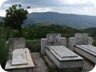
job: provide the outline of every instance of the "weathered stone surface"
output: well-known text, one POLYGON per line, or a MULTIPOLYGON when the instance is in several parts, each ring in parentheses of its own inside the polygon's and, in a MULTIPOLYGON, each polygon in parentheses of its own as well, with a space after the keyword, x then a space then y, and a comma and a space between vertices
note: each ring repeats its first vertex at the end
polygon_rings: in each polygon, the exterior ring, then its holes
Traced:
POLYGON ((58 42, 56 43, 56 40, 54 44, 52 44, 53 43, 53 39, 52 39, 54 34, 52 34, 52 37, 50 37, 51 35, 50 34, 47 35, 47 38, 43 38, 41 39, 41 54, 45 54, 45 49, 46 49, 46 46, 50 46, 50 45, 53 46, 54 45, 55 46, 55 45, 58 46, 58 45, 63 45, 63 46, 66 46, 66 38, 63 37, 61 37, 61 35, 60 34, 56 34, 58 36, 55 39, 57 39, 58 42), (58 39, 61 38, 61 39, 58 39), (52 42, 52 43, 49 42, 52 42), (52 40, 51 39, 52 39, 52 40), (48 41, 47 41, 48 40, 48 41))
POLYGON ((54 52, 62 58, 69 58, 74 57, 78 57, 78 55, 73 52, 65 47, 63 46, 47 46, 49 47, 51 52, 54 51, 53 54, 54 52))
POLYGON ((96 47, 91 45, 76 45, 76 47, 78 47, 92 54, 96 56, 96 47))
POLYGON ((63 46, 47 46, 47 47, 52 54, 55 55, 56 58, 60 60, 59 61, 74 60, 77 60, 78 59, 82 60, 83 58, 78 55, 67 48, 63 46))
POLYGON ((96 47, 92 46, 93 39, 91 38, 93 37, 88 37, 88 34, 86 33, 80 34, 82 33, 78 33, 74 35, 76 36, 75 37, 71 37, 69 43, 70 46, 69 46, 71 50, 73 50, 77 53, 83 56, 84 57, 85 57, 95 63, 96 63, 96 47))
POLYGON ((15 49, 13 52, 12 61, 12 65, 19 65, 22 64, 20 65, 24 64, 28 64, 27 59, 25 52, 25 50, 23 49, 15 49))
POLYGON ((88 44, 88 34, 86 33, 80 34, 82 33, 77 33, 76 35, 75 33, 76 43, 77 45, 81 45, 84 44, 84 45, 88 44))
POLYGON ((21 48, 25 48, 25 39, 23 38, 13 38, 13 48, 16 49, 21 48))
POLYGON ((47 34, 47 45, 60 45, 61 43, 61 34, 47 34))
POLYGON ((73 50, 75 45, 86 45, 91 44, 91 46, 93 42, 93 38, 92 37, 88 37, 88 34, 86 33, 81 34, 83 33, 77 33, 76 32, 75 37, 70 37, 69 40, 69 47, 72 51, 73 50))
POLYGON ((77 45, 74 47, 74 51, 84 57, 95 63, 96 63, 96 55, 95 50, 96 52, 96 47, 94 47, 90 45, 86 46, 88 45, 83 46, 85 45, 79 45, 81 46, 77 45), (93 49, 92 50, 92 48, 93 48, 93 49))
MULTIPOLYGON (((68 69, 63 69, 64 70, 62 71, 62 69, 59 69, 56 67, 56 63, 55 65, 54 63, 48 56, 44 56, 45 61, 46 61, 51 68, 54 68, 54 71, 58 72, 81 72, 78 68, 70 68, 72 69, 68 68, 70 69, 66 68, 68 69), (78 71, 76 70, 78 69, 78 71)), ((88 72, 92 70, 95 66, 95 63, 94 63, 90 61, 85 58, 84 60, 83 71, 82 72, 88 72)))
POLYGON ((76 54, 74 53, 70 50, 63 46, 60 47, 60 46, 57 46, 58 47, 58 49, 55 46, 50 46, 46 49, 46 52, 47 54, 50 58, 60 69, 64 69, 64 68, 82 68, 83 67, 83 58, 76 54), (60 50, 59 51, 58 50, 60 48, 61 50, 65 50, 65 51, 62 51, 60 52, 60 50), (67 52, 69 52, 69 54, 67 52), (53 49, 54 48, 54 50, 53 49), (66 52, 66 51, 68 51, 66 52), (63 48, 64 48, 64 49, 63 48), (58 52, 57 52, 58 51, 58 52), (63 52, 63 53, 62 52, 63 52), (65 52, 65 53, 64 52, 65 52), (63 53, 64 53, 64 54, 63 53), (67 54, 66 54, 67 53, 67 54))
MULTIPOLYGON (((32 58, 31 57, 30 53, 28 49, 29 48, 24 48, 24 49, 26 53, 26 58, 28 63, 26 64, 22 64, 18 65, 20 64, 16 65, 12 65, 12 60, 8 60, 6 63, 5 68, 5 70, 7 70, 11 72, 16 72, 14 71, 18 72, 22 71, 27 72, 31 72, 29 71, 33 72, 32 71, 35 66, 32 58)), ((20 57, 21 57, 21 56, 20 55, 20 57)))

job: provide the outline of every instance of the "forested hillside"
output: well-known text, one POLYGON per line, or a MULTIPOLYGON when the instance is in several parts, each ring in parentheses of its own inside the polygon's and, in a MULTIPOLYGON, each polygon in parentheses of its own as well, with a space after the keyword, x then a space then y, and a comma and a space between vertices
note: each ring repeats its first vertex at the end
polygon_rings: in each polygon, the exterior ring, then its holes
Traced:
POLYGON ((63 25, 58 25, 52 24, 48 25, 44 24, 32 24, 34 25, 29 25, 24 27, 22 31, 24 32, 22 32, 24 37, 28 39, 40 39, 46 37, 46 34, 51 33, 60 33, 63 35, 61 36, 67 37, 74 36, 75 33, 82 32, 80 30, 74 29, 70 27, 63 25))
POLYGON ((96 27, 96 16, 81 15, 72 14, 68 14, 53 12, 44 12, 38 13, 39 12, 35 13, 32 13, 28 14, 27 18, 28 16, 28 18, 29 19, 25 20, 25 24, 30 24, 39 23, 43 23, 52 24, 52 23, 60 25, 66 25, 73 28, 78 29, 83 29, 92 27, 96 27))

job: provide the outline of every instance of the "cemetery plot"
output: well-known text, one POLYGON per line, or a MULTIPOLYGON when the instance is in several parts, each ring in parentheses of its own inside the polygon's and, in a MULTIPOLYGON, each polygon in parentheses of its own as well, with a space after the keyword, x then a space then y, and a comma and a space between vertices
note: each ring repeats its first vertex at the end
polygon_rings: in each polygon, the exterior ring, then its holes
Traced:
POLYGON ((70 49, 75 51, 77 53, 83 56, 84 57, 85 57, 95 63, 96 63, 96 47, 94 46, 92 46, 93 39, 91 38, 93 37, 88 37, 88 34, 86 33, 80 34, 82 33, 79 33, 75 34, 75 37, 70 37, 69 45, 70 49))
POLYGON ((67 68, 82 68, 83 66, 83 58, 76 54, 70 50, 63 46, 47 46, 46 52, 47 54, 50 58, 58 67, 58 68, 62 69, 67 68))
POLYGON ((96 47, 91 45, 77 45, 74 47, 74 51, 86 58, 92 61, 92 62, 96 63, 96 47))
POLYGON ((9 60, 6 62, 6 65, 5 65, 5 70, 11 71, 10 72, 32 72, 34 67, 36 66, 34 65, 33 59, 32 59, 28 48, 20 49, 19 50, 16 50, 13 52, 13 56, 16 56, 12 58, 12 60, 9 60), (17 54, 17 53, 20 53, 20 54, 17 54), (17 56, 15 54, 17 54, 17 56), (20 52, 17 51, 20 51, 20 52), (16 52, 17 52, 17 53, 16 52), (16 57, 16 58, 15 57, 16 57), (15 62, 16 61, 16 62, 15 62), (19 64, 20 63, 20 64, 19 64))
POLYGON ((41 51, 43 55, 44 51, 46 51, 44 52, 48 55, 46 56, 49 56, 50 59, 56 64, 58 68, 62 69, 67 68, 82 68, 83 66, 83 58, 82 58, 70 50, 65 47, 66 45, 66 38, 62 39, 61 34, 55 33, 53 34, 47 34, 46 39, 41 39, 41 51), (43 50, 44 48, 45 50, 43 50))

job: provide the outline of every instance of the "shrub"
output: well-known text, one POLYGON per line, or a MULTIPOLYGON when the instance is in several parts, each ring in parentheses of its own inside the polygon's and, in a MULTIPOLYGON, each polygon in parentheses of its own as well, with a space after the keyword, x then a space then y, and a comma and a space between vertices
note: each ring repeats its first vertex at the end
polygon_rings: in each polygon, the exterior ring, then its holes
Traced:
POLYGON ((32 52, 40 52, 40 40, 36 39, 37 40, 26 40, 26 47, 30 49, 32 52))
POLYGON ((2 27, 0 29, 0 61, 1 65, 4 65, 7 59, 9 54, 9 49, 7 41, 6 43, 7 39, 7 29, 6 29, 2 27))

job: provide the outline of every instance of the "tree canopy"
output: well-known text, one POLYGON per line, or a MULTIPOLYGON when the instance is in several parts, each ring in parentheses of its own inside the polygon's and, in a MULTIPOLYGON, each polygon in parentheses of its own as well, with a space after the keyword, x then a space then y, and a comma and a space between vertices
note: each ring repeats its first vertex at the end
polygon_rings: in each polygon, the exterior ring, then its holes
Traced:
POLYGON ((10 28, 13 29, 21 31, 21 25, 22 25, 24 20, 28 18, 27 17, 28 11, 26 9, 22 8, 22 5, 18 4, 14 5, 10 6, 12 7, 8 7, 10 8, 6 10, 6 15, 4 19, 3 18, 3 22, 5 26, 10 28))

